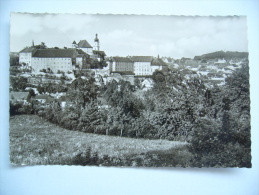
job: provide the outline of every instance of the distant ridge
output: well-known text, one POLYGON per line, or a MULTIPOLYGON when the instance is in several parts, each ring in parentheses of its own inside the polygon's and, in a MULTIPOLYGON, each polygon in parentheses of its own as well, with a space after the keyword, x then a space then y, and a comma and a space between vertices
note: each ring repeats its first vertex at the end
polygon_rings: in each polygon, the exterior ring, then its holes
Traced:
POLYGON ((218 51, 216 52, 211 53, 200 55, 202 56, 195 56, 194 58, 195 60, 212 59, 218 58, 223 59, 223 58, 225 59, 242 58, 248 58, 248 52, 236 52, 228 51, 226 52, 222 51, 218 51))

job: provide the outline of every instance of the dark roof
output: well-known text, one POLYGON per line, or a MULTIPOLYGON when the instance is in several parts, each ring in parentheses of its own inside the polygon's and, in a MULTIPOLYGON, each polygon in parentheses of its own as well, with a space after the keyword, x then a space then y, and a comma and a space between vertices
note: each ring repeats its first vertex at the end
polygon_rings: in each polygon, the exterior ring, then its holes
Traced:
POLYGON ((162 66, 167 66, 167 65, 160 57, 158 60, 162 66))
POLYGON ((93 50, 93 51, 94 54, 98 54, 102 56, 106 56, 105 52, 103 51, 97 50, 93 50))
POLYGON ((27 53, 35 51, 36 49, 32 47, 28 47, 30 48, 25 48, 18 53, 27 53))
POLYGON ((92 48, 92 46, 85 40, 80 40, 79 44, 78 42, 78 47, 81 48, 92 48))
POLYGON ((153 58, 152 56, 131 56, 133 57, 129 57, 135 62, 150 62, 154 59, 153 58))
POLYGON ((159 59, 157 58, 153 58, 152 63, 151 61, 151 65, 158 66, 160 66, 161 65, 159 59))
POLYGON ((76 44, 75 39, 72 44, 76 44))
POLYGON ((131 71, 114 71, 110 73, 117 73, 121 75, 136 75, 131 71))
POLYGON ((113 60, 116 62, 132 62, 133 64, 133 62, 130 58, 124 57, 113 57, 113 60))
POLYGON ((26 100, 29 94, 29 92, 11 92, 10 95, 10 99, 17 100, 22 100, 22 99, 26 100))
POLYGON ((89 57, 91 56, 85 52, 84 51, 80 49, 76 49, 77 53, 81 55, 85 55, 89 57))
POLYGON ((94 40, 95 42, 99 42, 98 35, 97 33, 96 36, 94 40))
POLYGON ((167 66, 167 64, 160 58, 153 58, 152 63, 151 61, 151 65, 156 66, 167 66))
POLYGON ((44 94, 45 95, 37 95, 36 94, 35 99, 43 99, 47 100, 49 96, 44 94))
POLYGON ((79 54, 75 57, 83 57, 85 55, 83 54, 79 54))
POLYGON ((64 57, 71 57, 71 58, 76 56, 78 54, 76 50, 74 49, 38 49, 33 55, 33 57, 49 58, 64 57))

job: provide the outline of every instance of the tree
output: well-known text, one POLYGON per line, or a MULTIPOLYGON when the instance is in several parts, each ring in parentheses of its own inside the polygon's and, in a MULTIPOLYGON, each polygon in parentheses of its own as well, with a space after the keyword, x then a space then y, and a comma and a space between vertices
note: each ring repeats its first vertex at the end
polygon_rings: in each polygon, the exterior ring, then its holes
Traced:
POLYGON ((88 78, 83 79, 85 78, 80 77, 74 80, 70 86, 68 90, 68 96, 72 102, 75 102, 76 106, 80 109, 85 108, 86 104, 95 101, 97 98, 97 91, 98 89, 96 85, 95 84, 95 80, 92 76, 88 76, 88 78))
POLYGON ((98 127, 101 123, 101 119, 98 111, 97 104, 95 103, 89 103, 91 104, 87 104, 82 112, 82 113, 79 119, 79 123, 77 129, 80 131, 91 133, 97 133, 97 125, 98 127))
POLYGON ((39 49, 46 49, 47 47, 45 44, 45 42, 41 42, 41 44, 39 45, 35 45, 34 48, 39 49))

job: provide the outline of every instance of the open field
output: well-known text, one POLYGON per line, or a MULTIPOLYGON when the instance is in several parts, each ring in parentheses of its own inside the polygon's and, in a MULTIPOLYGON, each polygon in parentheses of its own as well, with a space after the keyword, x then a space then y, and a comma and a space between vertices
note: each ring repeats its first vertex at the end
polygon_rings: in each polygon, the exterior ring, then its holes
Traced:
MULTIPOLYGON (((178 163, 183 163, 182 158, 190 155, 186 148, 187 143, 174 141, 160 140, 153 140, 137 139, 91 134, 76 131, 72 131, 61 128, 42 119, 37 116, 29 115, 19 115, 10 118, 10 157, 11 163, 19 165, 52 164, 75 164, 73 160, 74 159, 79 156, 83 158, 89 153, 92 156, 96 155, 100 159, 109 159, 114 162, 107 165, 129 165, 154 166, 150 161, 154 160, 156 165, 161 166, 165 165, 170 166, 181 165, 178 163), (174 161, 172 165, 170 165, 170 161, 174 161), (135 163, 138 161, 142 163, 135 163)), ((106 165, 107 163, 100 162, 99 164, 106 165)))

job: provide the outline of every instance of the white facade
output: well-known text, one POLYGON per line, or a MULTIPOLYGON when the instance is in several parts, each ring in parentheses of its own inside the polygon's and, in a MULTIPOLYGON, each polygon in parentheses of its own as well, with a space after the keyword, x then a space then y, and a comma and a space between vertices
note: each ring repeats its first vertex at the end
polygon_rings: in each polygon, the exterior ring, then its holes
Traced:
POLYGON ((37 73, 38 73, 43 69, 51 69, 54 73, 58 72, 58 70, 66 72, 68 71, 72 71, 74 67, 72 64, 72 59, 70 58, 48 58, 32 57, 32 63, 31 61, 32 70, 37 73))
POLYGON ((93 55, 93 48, 80 48, 79 46, 79 49, 83 50, 83 51, 92 57, 93 55))
POLYGON ((152 73, 151 62, 134 62, 134 71, 135 75, 151 75, 152 73))
POLYGON ((19 54, 19 64, 25 63, 26 65, 31 66, 32 52, 22 52, 20 53, 19 54))
POLYGON ((155 65, 151 65, 151 62, 134 62, 134 71, 135 75, 152 75, 155 71, 156 70, 162 70, 162 66, 155 65))
POLYGON ((81 57, 76 57, 76 65, 78 65, 81 70, 82 68, 83 62, 83 58, 81 57))
POLYGON ((94 50, 99 50, 99 42, 95 41, 94 44, 94 50))

